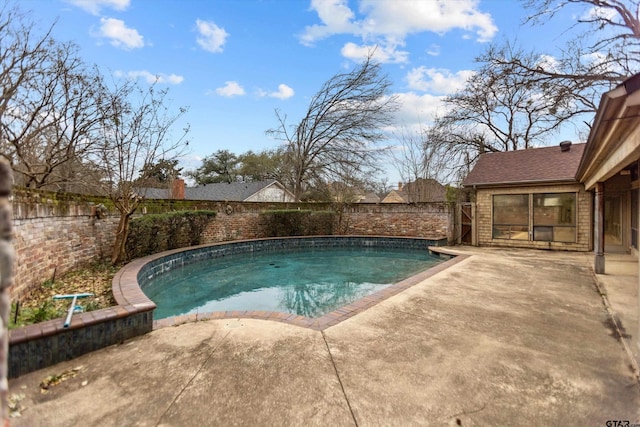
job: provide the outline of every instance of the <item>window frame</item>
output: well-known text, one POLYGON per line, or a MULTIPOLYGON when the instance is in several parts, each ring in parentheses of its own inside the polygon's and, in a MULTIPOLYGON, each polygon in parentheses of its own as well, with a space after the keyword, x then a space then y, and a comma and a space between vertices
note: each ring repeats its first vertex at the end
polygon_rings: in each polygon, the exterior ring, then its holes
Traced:
MULTIPOLYGON (((495 193, 491 194, 491 239, 503 241, 517 241, 563 243, 577 243, 578 239, 579 195, 579 191, 539 191, 541 192, 495 193), (496 223, 496 213, 499 208, 496 204, 496 200, 502 197, 527 197, 527 224, 503 222, 496 223), (559 218, 556 222, 547 223, 536 219, 536 213, 540 212, 540 206, 535 205, 536 201, 556 198, 561 199, 566 198, 570 196, 571 204, 569 210, 570 219, 569 223, 559 218), (569 234, 571 229, 572 238, 560 237, 569 234), (526 238, 522 237, 525 230, 526 238), (520 238, 513 236, 521 236, 520 238)), ((553 209, 549 209, 550 214, 554 214, 553 209)), ((567 212, 556 214, 560 216, 567 212)), ((548 205, 552 208, 556 205, 548 205)))

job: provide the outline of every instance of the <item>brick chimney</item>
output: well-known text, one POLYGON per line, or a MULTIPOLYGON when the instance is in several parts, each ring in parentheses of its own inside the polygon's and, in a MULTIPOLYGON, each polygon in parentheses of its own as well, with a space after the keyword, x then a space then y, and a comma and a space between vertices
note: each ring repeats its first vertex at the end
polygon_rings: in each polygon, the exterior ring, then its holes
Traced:
POLYGON ((171 198, 177 200, 184 200, 185 198, 185 183, 183 179, 174 179, 172 183, 171 192, 171 198))
POLYGON ((403 183, 402 182, 398 182, 398 190, 396 191, 402 191, 403 187, 403 183))

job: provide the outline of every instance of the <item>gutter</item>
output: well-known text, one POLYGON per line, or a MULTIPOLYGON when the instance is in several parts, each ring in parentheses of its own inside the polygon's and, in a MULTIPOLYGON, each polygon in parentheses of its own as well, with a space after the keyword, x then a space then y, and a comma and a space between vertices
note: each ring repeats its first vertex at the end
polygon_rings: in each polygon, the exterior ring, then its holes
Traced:
POLYGON ((543 179, 536 180, 516 181, 499 182, 481 183, 477 183, 461 184, 465 188, 475 188, 479 187, 486 188, 496 187, 513 186, 526 186, 546 184, 552 185, 563 184, 578 184, 582 183, 574 178, 566 178, 562 179, 553 180, 543 179))

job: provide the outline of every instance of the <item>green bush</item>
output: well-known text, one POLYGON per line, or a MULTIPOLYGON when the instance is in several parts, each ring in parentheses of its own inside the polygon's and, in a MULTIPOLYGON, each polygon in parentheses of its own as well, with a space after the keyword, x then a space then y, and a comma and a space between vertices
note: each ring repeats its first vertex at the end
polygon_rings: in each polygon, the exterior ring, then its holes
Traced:
POLYGON ((18 316, 15 314, 17 307, 16 303, 12 303, 11 306, 8 329, 12 329, 26 325, 43 322, 49 320, 65 316, 66 311, 57 307, 53 300, 44 300, 44 301, 36 307, 21 307, 18 316), (14 324, 14 322, 17 316, 17 320, 14 324))
POLYGON ((335 212, 329 211, 296 210, 281 210, 265 211, 262 214, 266 237, 273 237, 300 236, 311 235, 332 235, 333 233, 335 218, 335 212))
POLYGON ((199 211, 176 211, 158 214, 148 214, 131 220, 126 246, 126 251, 128 259, 138 258, 162 251, 183 247, 197 245, 201 243, 202 234, 206 227, 217 213, 213 211, 197 210, 199 211))

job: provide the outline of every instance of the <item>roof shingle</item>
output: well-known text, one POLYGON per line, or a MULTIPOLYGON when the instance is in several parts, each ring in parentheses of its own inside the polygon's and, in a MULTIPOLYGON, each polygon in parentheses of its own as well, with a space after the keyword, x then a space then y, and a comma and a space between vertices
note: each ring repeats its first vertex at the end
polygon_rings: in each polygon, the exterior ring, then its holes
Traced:
POLYGON ((514 151, 482 154, 472 170, 463 182, 462 186, 487 186, 535 183, 576 181, 576 175, 586 143, 571 144, 570 150, 563 152, 559 146, 548 147, 514 151))

